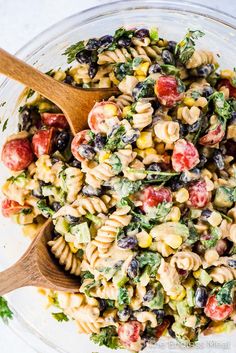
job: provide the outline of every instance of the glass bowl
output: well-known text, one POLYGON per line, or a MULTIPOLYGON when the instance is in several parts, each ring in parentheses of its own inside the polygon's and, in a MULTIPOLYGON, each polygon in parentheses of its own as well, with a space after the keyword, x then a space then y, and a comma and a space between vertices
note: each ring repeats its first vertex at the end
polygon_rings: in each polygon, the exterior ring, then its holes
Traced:
MULTIPOLYGON (((198 41, 198 46, 209 49, 219 54, 219 63, 226 68, 231 68, 235 66, 234 50, 236 33, 236 18, 213 9, 195 4, 182 1, 168 1, 148 0, 136 1, 130 0, 101 5, 74 15, 58 23, 35 38, 17 53, 18 56, 45 72, 52 68, 66 67, 66 57, 61 55, 66 47, 82 39, 111 33, 121 26, 153 27, 158 26, 160 30, 160 35, 173 40, 180 40, 189 28, 203 30, 206 35, 198 41)), ((105 353, 111 350, 93 345, 86 336, 77 334, 74 323, 59 323, 53 319, 48 310, 44 308, 45 298, 39 294, 35 288, 23 288, 10 293, 7 297, 15 313, 15 318, 10 325, 24 340, 38 351, 45 353, 61 352, 66 353, 74 353, 83 351, 87 353, 98 352, 105 353)), ((28 245, 30 241, 21 235, 20 228, 1 216, 0 257, 0 269, 3 270, 16 261, 28 245)), ((7 80, 1 85, 0 94, 0 114, 2 125, 5 120, 9 118, 6 130, 1 133, 1 143, 5 141, 6 136, 16 131, 17 127, 17 113, 19 106, 18 98, 23 88, 20 84, 7 80)), ((235 332, 228 335, 223 334, 213 336, 201 337, 199 343, 191 352, 202 350, 203 353, 210 352, 220 353, 225 350, 230 353, 235 352, 236 339, 235 332)), ((171 340, 163 339, 154 347, 147 348, 145 352, 158 352, 161 348, 162 352, 179 352, 185 349, 171 340)), ((1 165, 0 180, 2 184, 8 174, 7 170, 1 165)))

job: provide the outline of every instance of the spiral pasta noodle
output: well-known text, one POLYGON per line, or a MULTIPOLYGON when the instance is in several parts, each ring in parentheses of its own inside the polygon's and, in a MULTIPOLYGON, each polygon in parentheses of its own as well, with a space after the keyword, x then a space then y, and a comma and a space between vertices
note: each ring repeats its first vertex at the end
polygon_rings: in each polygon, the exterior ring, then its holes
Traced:
POLYGON ((218 267, 214 267, 210 272, 210 275, 213 281, 216 282, 220 283, 222 284, 231 280, 236 279, 236 269, 224 266, 216 266, 218 267))
POLYGON ((107 181, 115 175, 115 174, 110 165, 104 162, 99 164, 94 167, 90 167, 88 162, 83 162, 82 165, 82 169, 86 174, 85 178, 85 182, 89 185, 93 186, 95 188, 99 188, 105 180, 106 181, 107 181))
POLYGON ((186 107, 182 107, 178 108, 177 115, 178 119, 182 119, 185 122, 190 125, 192 125, 199 119, 200 115, 201 112, 199 108, 195 106, 194 106, 190 108, 186 107))
POLYGON ((121 110, 123 110, 123 108, 130 105, 134 102, 134 98, 131 95, 127 94, 122 94, 117 97, 112 97, 108 100, 114 102, 118 105, 121 110))
POLYGON ((195 50, 195 51, 192 56, 186 64, 186 67, 189 69, 195 68, 203 65, 210 64, 216 64, 216 60, 213 53, 209 51, 205 50, 195 50))
POLYGON ((150 124, 151 124, 152 120, 153 109, 150 103, 140 102, 142 101, 138 102, 137 102, 135 106, 135 112, 132 117, 133 119, 133 127, 138 129, 141 130, 143 129, 150 124))
POLYGON ((104 195, 100 198, 95 196, 91 197, 80 197, 73 203, 73 207, 75 207, 78 213, 78 217, 82 217, 80 216, 85 215, 88 213, 94 214, 97 213, 107 213, 108 211, 108 206, 111 199, 109 195, 104 195))
POLYGON ((160 120, 160 121, 157 122, 154 127, 155 135, 162 141, 166 143, 171 143, 177 141, 179 138, 179 126, 178 122, 160 120))
POLYGON ((184 270, 195 271, 197 271, 198 270, 202 263, 202 261, 199 255, 195 253, 188 251, 183 251, 175 253, 171 259, 170 264, 173 266, 178 266, 176 267, 184 270))

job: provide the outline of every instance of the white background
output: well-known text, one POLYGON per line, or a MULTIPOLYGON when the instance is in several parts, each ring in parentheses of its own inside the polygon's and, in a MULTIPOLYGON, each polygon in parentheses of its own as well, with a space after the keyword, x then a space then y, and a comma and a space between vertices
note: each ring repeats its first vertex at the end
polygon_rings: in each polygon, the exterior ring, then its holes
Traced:
MULTIPOLYGON (((100 3, 110 1, 96 0, 0 0, 0 46, 12 53, 16 52, 20 48, 33 37, 45 29, 58 21, 79 11, 99 4, 100 3)), ((19 338, 11 332, 9 328, 0 322, 0 353, 34 353, 34 351, 30 348, 19 338)), ((232 0, 195 0, 195 2, 201 3, 224 11, 236 16, 236 1, 232 0)))

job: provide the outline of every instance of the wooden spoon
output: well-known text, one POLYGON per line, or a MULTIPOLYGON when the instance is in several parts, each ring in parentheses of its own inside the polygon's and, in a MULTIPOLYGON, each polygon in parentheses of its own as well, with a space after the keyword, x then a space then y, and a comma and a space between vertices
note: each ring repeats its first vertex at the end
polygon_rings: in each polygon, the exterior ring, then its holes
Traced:
POLYGON ((48 241, 52 238, 53 225, 50 219, 45 222, 38 234, 22 257, 11 267, 0 273, 0 295, 3 295, 15 289, 27 286, 33 286, 52 289, 61 291, 78 292, 80 284, 78 277, 73 276, 65 272, 64 268, 58 264, 58 262, 50 252, 47 246, 48 241))
POLYGON ((62 83, 43 73, 0 48, 0 72, 8 77, 20 82, 30 88, 36 91, 57 105, 65 115, 70 126, 72 133, 75 134, 84 129, 87 125, 87 120, 88 114, 95 102, 105 99, 119 92, 117 88, 95 89, 89 89, 75 88, 67 84, 62 83))

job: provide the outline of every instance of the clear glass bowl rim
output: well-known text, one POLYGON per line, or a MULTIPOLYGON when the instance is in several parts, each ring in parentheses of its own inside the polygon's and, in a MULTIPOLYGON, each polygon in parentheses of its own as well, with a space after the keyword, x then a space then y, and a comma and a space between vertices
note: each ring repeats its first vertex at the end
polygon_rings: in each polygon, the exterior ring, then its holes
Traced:
MULTIPOLYGON (((122 0, 120 1, 113 1, 110 3, 104 3, 74 14, 54 24, 33 38, 17 51, 15 55, 27 61, 44 46, 46 45, 58 37, 62 32, 64 33, 71 30, 75 26, 82 25, 88 23, 92 23, 93 20, 109 15, 111 13, 119 12, 121 9, 125 11, 153 8, 163 10, 169 10, 180 13, 189 13, 210 19, 229 27, 229 29, 236 31, 236 17, 225 12, 217 10, 212 7, 189 1, 173 0, 122 0)), ((14 320, 10 322, 9 326, 17 335, 36 351, 49 348, 48 352, 53 353, 64 352, 58 347, 44 339, 45 338, 33 329, 27 321, 14 310, 14 304, 11 303, 15 315, 14 320)), ((3 90, 10 79, 5 79, 0 86, 0 90, 3 90)))

